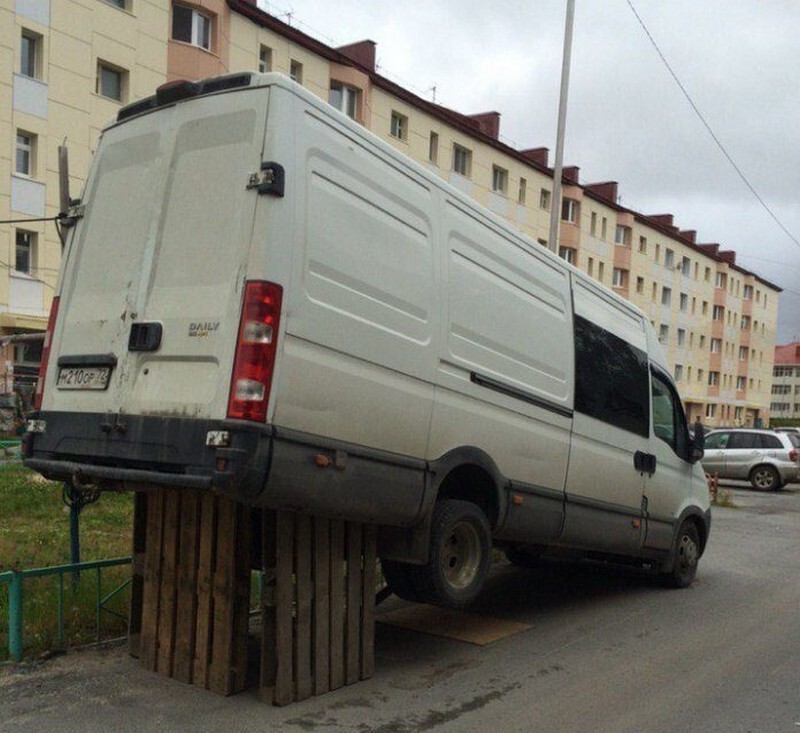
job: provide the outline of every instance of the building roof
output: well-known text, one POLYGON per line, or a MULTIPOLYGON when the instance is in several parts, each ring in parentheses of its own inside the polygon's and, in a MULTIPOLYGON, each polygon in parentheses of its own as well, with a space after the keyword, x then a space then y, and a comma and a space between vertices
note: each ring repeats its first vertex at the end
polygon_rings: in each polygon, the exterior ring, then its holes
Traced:
MULTIPOLYGON (((363 41, 336 48, 328 46, 257 7, 254 0, 226 0, 229 7, 258 25, 274 32, 332 62, 353 67, 368 75, 371 83, 410 105, 438 119, 465 134, 552 178, 555 171, 546 165, 547 148, 537 148, 532 151, 520 151, 500 141, 496 135, 497 126, 482 124, 487 113, 472 116, 463 114, 428 101, 377 73, 374 67, 374 41, 363 41), (544 155, 530 155, 543 151, 544 155), (487 130, 496 134, 487 134, 487 130)), ((777 292, 782 292, 782 288, 735 263, 735 253, 731 251, 719 251, 719 244, 714 247, 695 243, 696 232, 692 230, 683 231, 672 225, 672 214, 646 215, 618 204, 615 196, 608 196, 612 189, 604 184, 579 184, 577 178, 578 168, 574 166, 564 167, 563 184, 579 186, 587 197, 615 210, 633 215, 635 220, 651 228, 712 260, 722 263, 746 276, 750 276, 777 292)), ((488 113, 496 116, 499 126, 499 113, 488 113)), ((612 190, 616 194, 616 184, 612 190)))
POLYGON ((800 341, 796 341, 787 344, 775 346, 774 365, 800 365, 800 341))

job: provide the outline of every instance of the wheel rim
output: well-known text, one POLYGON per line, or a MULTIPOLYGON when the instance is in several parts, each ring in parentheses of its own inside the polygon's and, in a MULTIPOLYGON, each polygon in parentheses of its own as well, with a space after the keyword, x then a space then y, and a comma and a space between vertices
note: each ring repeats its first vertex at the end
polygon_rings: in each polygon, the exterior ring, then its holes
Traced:
POLYGON ((694 539, 688 534, 684 534, 681 538, 678 547, 677 559, 679 574, 682 576, 687 576, 694 572, 697 566, 698 560, 698 546, 694 539))
POLYGON ((470 522, 459 522, 453 527, 442 548, 441 559, 442 574, 451 587, 461 589, 468 587, 473 581, 480 567, 481 551, 480 537, 477 530, 470 522))
POLYGON ((754 472, 753 482, 758 488, 767 489, 773 485, 774 481, 774 475, 769 469, 763 468, 754 472))

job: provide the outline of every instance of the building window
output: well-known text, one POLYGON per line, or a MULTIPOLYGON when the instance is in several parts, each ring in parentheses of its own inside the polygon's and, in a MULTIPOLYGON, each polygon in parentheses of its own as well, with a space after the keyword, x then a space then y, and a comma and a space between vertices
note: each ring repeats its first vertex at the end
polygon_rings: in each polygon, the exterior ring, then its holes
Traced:
POLYGON ((613 268, 612 279, 612 285, 615 287, 619 287, 623 288, 627 286, 628 278, 628 271, 620 268, 613 268))
POLYGON ((747 360, 749 351, 747 346, 740 346, 739 349, 739 361, 743 361, 747 360))
POLYGON ((593 258, 592 257, 588 257, 587 266, 587 272, 589 276, 593 276, 594 262, 593 258))
POLYGON ((712 337, 710 341, 710 353, 720 353, 722 345, 722 339, 712 337))
POLYGON ((753 296, 753 286, 749 285, 745 285, 743 289, 743 298, 746 300, 752 300, 753 296))
POLYGON ((662 305, 669 306, 671 302, 671 288, 663 287, 662 291, 661 302, 662 305))
POLYGON ((640 235, 639 240, 639 246, 638 251, 641 253, 646 254, 647 250, 647 241, 646 237, 640 235))
POLYGON ((258 69, 260 73, 265 73, 272 70, 272 49, 262 44, 259 49, 259 58, 258 69))
POLYGON ((603 282, 604 276, 604 263, 599 261, 598 266, 598 281, 603 282))
POLYGON ((681 272, 683 276, 689 277, 691 272, 691 260, 687 257, 682 257, 681 264, 681 272))
POLYGON ((297 61, 292 59, 290 62, 290 78, 299 84, 303 84, 303 64, 297 61))
POLYGON ((601 229, 601 238, 605 241, 607 237, 607 218, 603 216, 602 220, 601 229))
POLYGON ((676 363, 674 371, 674 378, 676 382, 681 381, 683 377, 683 365, 676 363))
POLYGON ((108 64, 102 61, 98 61, 96 84, 96 93, 107 98, 119 101, 124 101, 126 94, 127 72, 119 68, 108 64))
POLYGON ((725 288, 726 280, 726 275, 721 272, 717 272, 715 278, 715 287, 723 289, 725 288))
POLYGON ((724 321, 724 306, 714 305, 712 313, 712 319, 716 321, 724 321))
POLYGON ((429 139, 429 151, 428 155, 429 161, 435 165, 438 165, 439 136, 437 133, 436 133, 431 131, 429 139))
POLYGON ((32 274, 34 270, 34 262, 36 250, 37 233, 21 230, 17 230, 16 235, 15 262, 14 269, 18 272, 32 274))
MULTIPOLYGON (((738 376, 736 386, 737 391, 742 391, 746 389, 746 377, 742 376, 738 376)), ((737 411, 742 408, 736 408, 737 411)), ((738 420, 738 415, 736 415, 736 416, 738 420)))
POLYGON ((17 131, 16 138, 15 172, 18 174, 30 177, 35 176, 35 164, 36 136, 28 132, 17 131))
POLYGON ((394 110, 391 114, 390 125, 390 135, 396 139, 404 141, 408 139, 408 118, 394 110))
POLYGON ((520 178, 519 182, 518 195, 518 204, 523 205, 526 203, 526 196, 527 182, 525 178, 520 178))
POLYGON ((104 0, 108 3, 118 8, 125 10, 127 7, 128 0, 104 0))
POLYGON ((504 195, 507 193, 508 185, 508 171, 493 164, 492 171, 492 190, 504 195))
POLYGON ((706 405, 705 418, 715 418, 716 414, 716 406, 717 405, 713 404, 706 405))
POLYGON ((597 212, 591 212, 590 221, 590 232, 591 236, 596 236, 597 226, 597 212))
POLYGON ((668 248, 667 248, 665 252, 664 265, 666 268, 670 269, 674 268, 674 251, 668 248))
POLYGON ((662 343, 666 343, 669 338, 669 326, 666 324, 661 324, 659 330, 659 341, 662 343))
POLYGON ((356 119, 358 104, 358 90, 352 87, 336 82, 331 82, 329 93, 329 103, 338 110, 352 119, 356 119))
POLYGON ((644 291, 644 282, 645 282, 643 277, 637 277, 636 290, 636 292, 642 294, 644 291))
POLYGON ((561 220, 573 223, 577 223, 579 206, 578 201, 568 198, 564 198, 562 202, 561 220))
POLYGON ((569 264, 574 264, 575 260, 575 249, 568 247, 560 246, 558 254, 562 259, 566 260, 569 264))
POLYGON ((175 3, 173 7, 172 20, 172 39, 188 43, 207 50, 211 49, 211 18, 195 9, 175 3))
POLYGON ((551 191, 547 189, 542 188, 540 192, 540 197, 539 206, 543 209, 549 211, 551 204, 551 191))
POLYGON ((686 333, 685 329, 679 328, 677 331, 677 342, 678 346, 685 346, 685 339, 686 333))
POLYGON ((22 30, 21 38, 20 74, 26 76, 33 78, 40 78, 41 72, 41 49, 42 37, 26 30, 22 30))
POLYGON ((631 240, 630 232, 630 228, 625 226, 617 225, 615 233, 615 244, 622 246, 630 246, 630 238, 631 240))
POLYGON ((685 293, 681 293, 679 300, 679 307, 681 311, 686 312, 688 308, 688 295, 685 293))
POLYGON ((709 371, 708 376, 708 386, 719 386, 719 379, 720 373, 716 371, 709 371))
POLYGON ((469 176, 471 172, 471 156, 472 154, 470 150, 457 144, 453 144, 453 156, 452 167, 453 171, 463 176, 469 176))

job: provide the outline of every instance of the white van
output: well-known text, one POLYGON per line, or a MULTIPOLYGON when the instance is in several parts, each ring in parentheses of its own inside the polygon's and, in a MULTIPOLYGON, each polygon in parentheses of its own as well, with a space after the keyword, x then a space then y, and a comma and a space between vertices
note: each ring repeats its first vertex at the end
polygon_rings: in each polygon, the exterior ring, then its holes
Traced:
POLYGON ((37 401, 24 442, 25 463, 50 478, 112 490, 143 490, 155 485, 221 492, 249 504, 379 524, 379 554, 392 587, 404 597, 457 606, 473 600, 486 576, 492 543, 505 549, 512 561, 526 565, 544 550, 565 549, 654 566, 675 586, 690 584, 709 535, 709 497, 679 398, 652 329, 643 313, 521 234, 282 75, 242 73, 196 82, 166 84, 152 97, 125 107, 103 133, 69 239, 48 329, 37 401))

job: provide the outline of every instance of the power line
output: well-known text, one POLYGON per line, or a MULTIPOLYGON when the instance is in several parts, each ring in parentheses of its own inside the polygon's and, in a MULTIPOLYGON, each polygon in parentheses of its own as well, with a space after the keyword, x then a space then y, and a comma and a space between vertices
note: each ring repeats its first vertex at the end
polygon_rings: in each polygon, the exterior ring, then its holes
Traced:
POLYGON ((726 149, 705 118, 674 71, 652 35, 630 0, 625 0, 663 63, 682 93, 705 128, 720 150, 749 190, 767 213, 796 246, 800 247, 800 242, 781 221, 751 183, 726 149))

